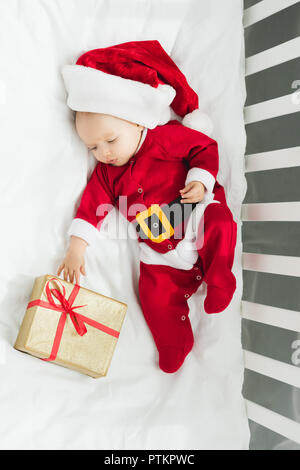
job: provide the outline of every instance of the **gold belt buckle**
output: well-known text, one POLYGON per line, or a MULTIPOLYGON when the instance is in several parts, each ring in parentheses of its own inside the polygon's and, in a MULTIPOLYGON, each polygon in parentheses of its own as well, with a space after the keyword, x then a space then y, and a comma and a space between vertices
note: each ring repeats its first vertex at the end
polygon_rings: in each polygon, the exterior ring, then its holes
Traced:
POLYGON ((170 238, 174 233, 174 229, 165 214, 161 208, 158 204, 153 204, 147 209, 137 214, 136 215, 136 219, 142 229, 149 239, 155 243, 159 243, 166 239, 170 238), (165 232, 157 236, 154 236, 145 221, 146 218, 151 217, 152 214, 156 214, 163 226, 165 230, 165 232))

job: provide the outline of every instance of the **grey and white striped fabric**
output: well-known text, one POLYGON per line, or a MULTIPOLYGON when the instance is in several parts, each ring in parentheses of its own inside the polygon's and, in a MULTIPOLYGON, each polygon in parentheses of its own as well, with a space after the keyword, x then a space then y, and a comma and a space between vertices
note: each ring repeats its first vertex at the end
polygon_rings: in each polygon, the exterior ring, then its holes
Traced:
POLYGON ((245 357, 245 377, 243 391, 247 406, 251 435, 250 449, 279 450, 300 450, 300 56, 300 2, 293 0, 244 0, 244 14, 247 99, 245 105, 245 122, 247 141, 245 168, 248 187, 242 208, 242 222, 243 260, 242 341, 245 357))

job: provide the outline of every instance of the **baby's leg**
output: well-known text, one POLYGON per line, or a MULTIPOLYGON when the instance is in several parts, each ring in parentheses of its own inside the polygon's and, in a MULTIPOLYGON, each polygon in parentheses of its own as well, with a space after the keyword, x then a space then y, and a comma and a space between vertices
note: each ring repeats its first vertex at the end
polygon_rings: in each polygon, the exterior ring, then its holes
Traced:
POLYGON ((201 260, 204 279, 207 285, 207 295, 204 302, 204 306, 206 313, 217 313, 223 311, 229 304, 236 289, 236 280, 231 270, 233 264, 237 232, 237 225, 228 206, 224 204, 210 204, 206 208, 198 228, 197 250, 201 260))
POLYGON ((202 281, 200 278, 198 268, 194 268, 188 271, 176 269, 170 266, 147 264, 140 261, 140 272, 139 287, 140 301, 143 313, 151 332, 159 353, 159 367, 165 372, 172 373, 179 369, 192 348, 194 343, 193 333, 188 315, 189 315, 188 299, 198 288, 202 281))

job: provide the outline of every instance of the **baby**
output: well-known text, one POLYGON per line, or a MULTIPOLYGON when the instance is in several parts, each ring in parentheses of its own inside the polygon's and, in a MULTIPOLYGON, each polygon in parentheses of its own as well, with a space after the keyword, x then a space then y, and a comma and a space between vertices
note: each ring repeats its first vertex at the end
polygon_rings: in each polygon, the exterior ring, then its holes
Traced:
POLYGON ((221 312, 229 305, 236 288, 236 280, 232 272, 236 239, 237 225, 226 202, 224 189, 216 179, 219 167, 217 142, 208 135, 211 131, 209 119, 198 109, 198 97, 188 84, 183 74, 157 41, 136 41, 90 51, 80 56, 75 65, 64 65, 63 75, 68 95, 68 106, 76 112, 75 124, 78 135, 98 161, 83 193, 77 210, 68 232, 71 238, 67 253, 56 273, 63 273, 64 279, 79 284, 80 274, 85 275, 85 250, 88 245, 92 245, 103 232, 103 221, 113 207, 117 207, 137 231, 140 250, 139 294, 142 311, 159 353, 159 368, 169 374, 179 369, 193 347, 194 339, 189 316, 188 300, 204 280, 207 287, 204 309, 209 314, 221 312), (184 119, 172 118, 172 112, 184 119))

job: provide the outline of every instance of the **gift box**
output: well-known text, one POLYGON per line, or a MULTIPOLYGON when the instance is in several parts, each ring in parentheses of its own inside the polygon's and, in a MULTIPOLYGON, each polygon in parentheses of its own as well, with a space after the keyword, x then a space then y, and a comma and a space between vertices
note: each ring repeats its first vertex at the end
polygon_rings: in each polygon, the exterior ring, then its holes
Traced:
POLYGON ((50 274, 36 278, 29 303, 15 343, 14 348, 42 359, 80 372, 95 378, 106 376, 110 365, 127 309, 126 304, 98 293, 63 280, 50 274))

